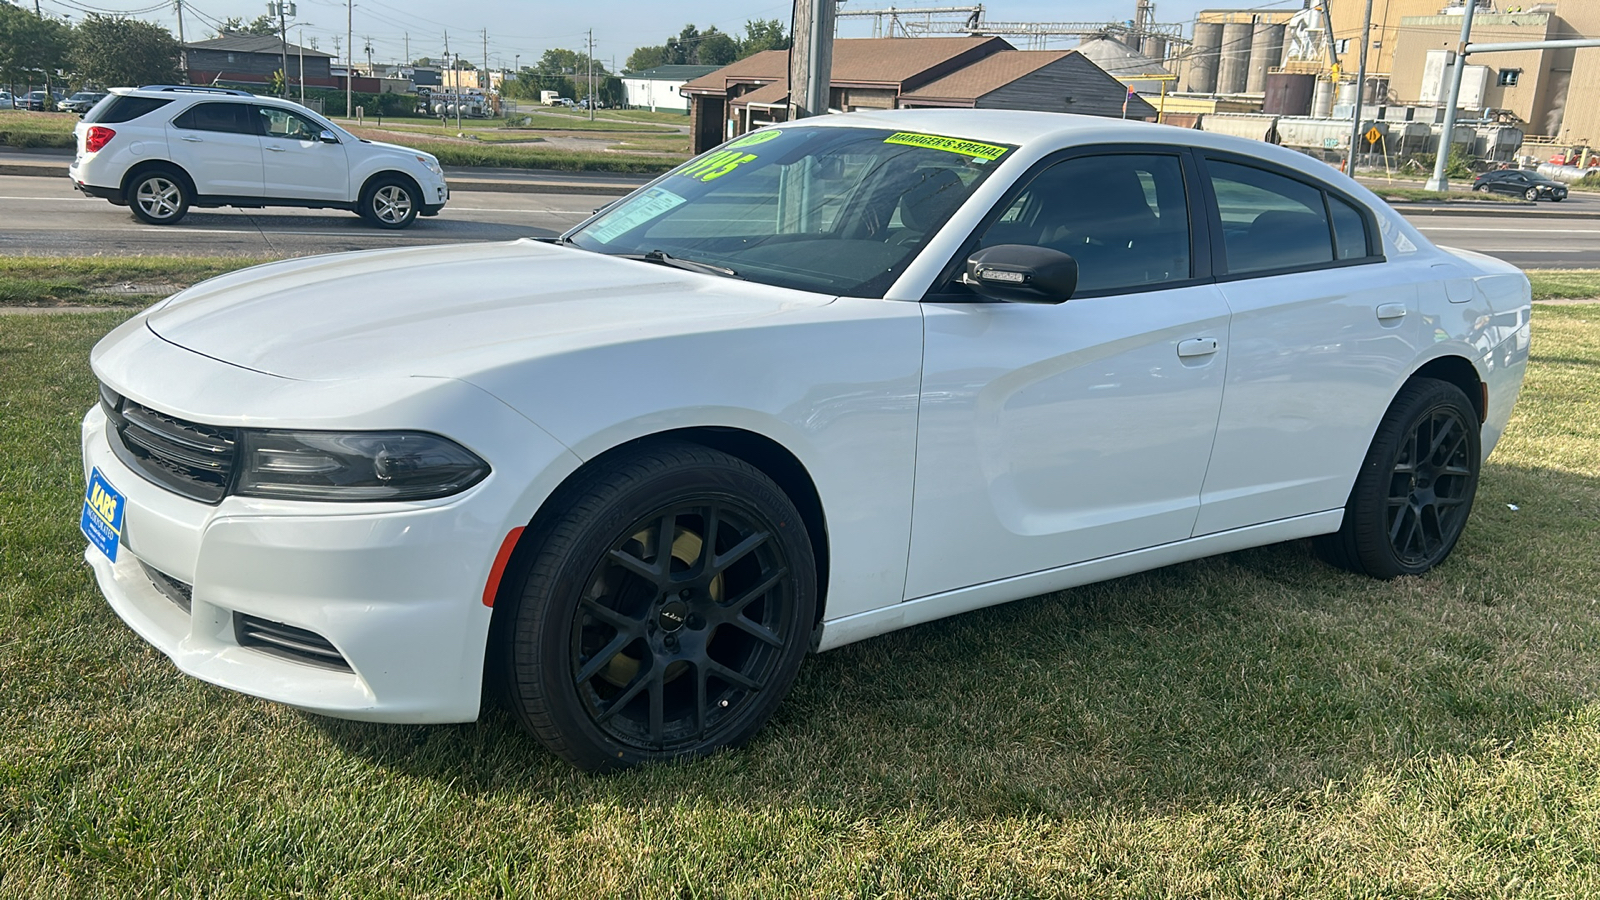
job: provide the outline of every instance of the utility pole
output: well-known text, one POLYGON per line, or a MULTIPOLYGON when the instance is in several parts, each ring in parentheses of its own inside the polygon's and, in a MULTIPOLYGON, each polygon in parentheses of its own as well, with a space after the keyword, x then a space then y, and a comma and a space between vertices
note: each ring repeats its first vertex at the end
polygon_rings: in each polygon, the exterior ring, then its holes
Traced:
POLYGON ((588 50, 587 54, 588 74, 588 108, 590 122, 595 120, 595 96, 593 66, 593 34, 591 28, 588 32, 588 50))
POLYGON ((364 38, 364 50, 368 64, 367 77, 373 77, 372 48, 370 35, 364 38))
POLYGON ((409 34, 407 31, 404 35, 405 57, 403 62, 406 66, 410 66, 412 62, 412 59, 409 52, 409 34))
POLYGON ((180 69, 182 73, 184 82, 188 82, 188 67, 186 43, 184 35, 183 6, 183 0, 175 0, 175 6, 177 14, 177 21, 180 50, 180 69))
MULTIPOLYGON (((53 107, 54 101, 53 89, 51 83, 51 74, 47 65, 43 69, 45 89, 45 97, 41 104, 40 111, 53 107)), ((43 20, 42 11, 40 5, 40 0, 35 0, 36 13, 36 17, 43 20)))
POLYGON ((487 32, 484 28, 482 32, 483 64, 481 86, 484 92, 485 103, 487 104, 489 90, 492 85, 489 66, 489 57, 487 49, 487 32))
POLYGON ((268 4, 269 12, 275 11, 279 19, 280 35, 280 44, 281 72, 283 80, 282 98, 287 99, 289 95, 288 74, 287 66, 286 9, 289 5, 281 0, 268 4))
POLYGON ((354 52, 353 33, 353 0, 347 0, 347 27, 346 44, 351 50, 351 58, 347 58, 346 65, 347 74, 346 81, 347 88, 346 95, 346 117, 350 118, 354 116, 353 101, 353 56, 354 52))
POLYGON ((297 45, 299 52, 299 59, 300 103, 303 107, 305 103, 304 43, 305 45, 304 26, 304 22, 300 26, 300 34, 297 40, 297 45))
POLYGON ((1463 73, 1467 62, 1467 50, 1474 13, 1479 0, 1467 0, 1463 16, 1463 23, 1455 56, 1453 73, 1446 72, 1444 77, 1452 77, 1433 174, 1425 185, 1425 189, 1432 191, 1448 191, 1448 181, 1445 172, 1452 145, 1452 136, 1463 73))
POLYGON ((836 18, 836 0, 794 0, 791 49, 789 53, 790 118, 795 119, 828 113, 834 30, 836 18))
POLYGON ((1345 171, 1351 178, 1355 178, 1358 148, 1362 133, 1362 120, 1363 102, 1367 72, 1368 53, 1370 41, 1370 30, 1373 0, 1366 0, 1365 16, 1363 22, 1356 91, 1350 147, 1345 171))

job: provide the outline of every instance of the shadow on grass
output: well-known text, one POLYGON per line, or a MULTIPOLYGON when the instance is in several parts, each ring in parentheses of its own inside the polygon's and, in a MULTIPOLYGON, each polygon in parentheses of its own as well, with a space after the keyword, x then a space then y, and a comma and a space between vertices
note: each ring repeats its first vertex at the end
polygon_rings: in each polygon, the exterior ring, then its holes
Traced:
POLYGON ((306 716, 334 744, 383 768, 453 783, 467 791, 513 791, 539 798, 574 796, 639 808, 702 801, 739 806, 770 804, 862 810, 918 808, 969 815, 1061 814, 1087 806, 1132 810, 1298 795, 1416 758, 1497 748, 1594 698, 1600 632, 1583 597, 1594 596, 1597 480, 1570 473, 1492 465, 1485 472, 1473 521, 1451 561, 1426 577, 1380 582, 1335 571, 1314 558, 1308 542, 1282 544, 1184 564, 931 623, 808 658, 792 694, 749 747, 704 759, 597 778, 576 773, 525 734, 505 712, 491 708, 477 724, 440 727, 371 726, 306 716))

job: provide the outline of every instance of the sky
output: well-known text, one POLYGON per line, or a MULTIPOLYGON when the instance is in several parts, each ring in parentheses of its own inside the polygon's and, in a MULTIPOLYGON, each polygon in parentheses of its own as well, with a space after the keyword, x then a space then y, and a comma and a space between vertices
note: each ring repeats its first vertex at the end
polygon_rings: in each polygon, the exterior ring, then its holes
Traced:
MULTIPOLYGON (((636 47, 661 44, 690 22, 703 30, 712 25, 737 37, 748 19, 779 19, 788 25, 793 4, 784 0, 653 0, 580 0, 576 2, 534 2, 530 0, 467 0, 459 3, 406 0, 355 0, 351 13, 358 61, 364 61, 366 40, 372 43, 374 62, 401 61, 409 46, 410 58, 443 56, 446 30, 451 50, 482 66, 485 30, 490 64, 494 67, 533 63, 546 48, 582 50, 592 27, 595 59, 622 63, 636 47)), ((988 21, 1123 21, 1133 18, 1134 0, 983 0, 988 21)), ((290 19, 291 43, 303 32, 306 44, 333 53, 336 35, 342 46, 346 30, 346 0, 295 0, 297 15, 290 19)), ((88 12, 119 13, 164 24, 176 33, 177 23, 173 0, 37 0, 46 12, 78 21, 88 12)), ((267 11, 265 0, 185 0, 185 37, 191 41, 211 36, 217 23, 230 16, 251 20, 267 11)), ((1299 9, 1302 0, 1242 0, 1232 3, 1209 0, 1156 0, 1155 21, 1192 23, 1196 11, 1206 8, 1299 9)), ((841 10, 970 5, 972 0, 846 0, 841 10)), ((871 18, 841 18, 840 37, 871 37, 871 18)), ((1051 43, 1051 48, 1073 46, 1075 39, 1051 43)), ((29 8, 34 0, 13 0, 29 8)))

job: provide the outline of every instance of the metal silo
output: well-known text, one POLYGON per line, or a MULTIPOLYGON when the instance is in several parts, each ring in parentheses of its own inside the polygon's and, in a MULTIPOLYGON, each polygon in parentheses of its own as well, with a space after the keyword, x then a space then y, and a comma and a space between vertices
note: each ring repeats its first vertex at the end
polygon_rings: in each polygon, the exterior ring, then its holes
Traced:
POLYGON ((1285 26, 1280 24, 1260 23, 1255 26, 1252 36, 1246 88, 1247 93, 1265 93, 1267 76, 1270 69, 1278 67, 1281 62, 1285 33, 1285 26))
POLYGON ((1240 93, 1246 90, 1254 25, 1247 23, 1230 23, 1223 27, 1216 89, 1218 93, 1240 93))
POLYGON ((1209 93, 1215 91, 1217 87, 1219 60, 1219 49, 1222 42, 1223 24, 1201 22, 1196 24, 1189 68, 1189 90, 1202 93, 1209 93))

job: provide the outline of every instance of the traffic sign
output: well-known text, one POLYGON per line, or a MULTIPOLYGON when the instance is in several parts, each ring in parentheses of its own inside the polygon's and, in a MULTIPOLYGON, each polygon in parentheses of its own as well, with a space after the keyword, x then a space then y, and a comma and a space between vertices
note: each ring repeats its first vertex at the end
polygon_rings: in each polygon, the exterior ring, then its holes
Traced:
POLYGON ((1364 136, 1368 143, 1374 145, 1382 139, 1382 134, 1375 126, 1371 126, 1364 136))

